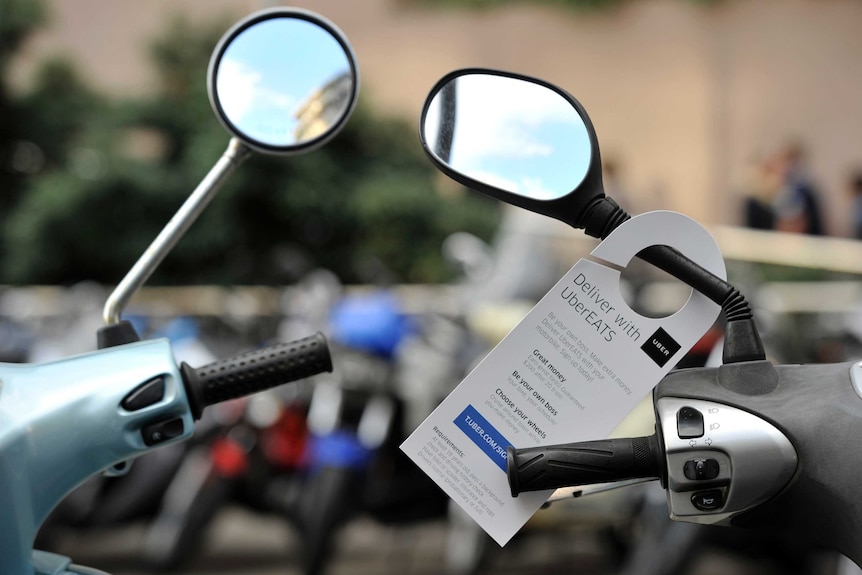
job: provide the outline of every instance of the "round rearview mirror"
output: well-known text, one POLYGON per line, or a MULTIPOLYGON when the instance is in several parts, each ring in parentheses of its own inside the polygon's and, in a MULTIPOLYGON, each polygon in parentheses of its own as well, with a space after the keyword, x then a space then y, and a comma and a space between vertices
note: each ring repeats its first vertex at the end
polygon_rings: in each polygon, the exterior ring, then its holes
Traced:
POLYGON ((440 169, 464 185, 505 201, 573 224, 592 201, 605 197, 602 190, 599 151, 592 125, 581 105, 570 95, 551 85, 532 78, 492 70, 462 70, 451 73, 439 81, 429 95, 421 118, 420 133, 425 151, 440 169))
POLYGON ((334 24, 312 12, 291 8, 278 8, 255 13, 238 23, 223 36, 211 58, 208 73, 208 87, 211 104, 219 119, 232 134, 252 149, 266 153, 293 154, 316 148, 336 134, 343 126, 356 104, 359 84, 358 71, 352 50, 345 36, 334 24))

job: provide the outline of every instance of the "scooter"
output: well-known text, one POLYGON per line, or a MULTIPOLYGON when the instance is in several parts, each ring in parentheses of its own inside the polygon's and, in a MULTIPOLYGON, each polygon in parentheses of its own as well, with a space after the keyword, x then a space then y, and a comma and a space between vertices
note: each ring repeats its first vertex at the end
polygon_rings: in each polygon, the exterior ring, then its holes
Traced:
MULTIPOLYGON (((207 539, 213 519, 228 503, 237 503, 259 512, 275 513, 293 521, 301 474, 306 466, 309 435, 307 420, 308 405, 313 397, 325 393, 327 379, 312 378, 296 386, 275 389, 244 399, 220 405, 203 437, 187 443, 191 447, 163 490, 164 495, 149 524, 142 542, 141 553, 144 563, 154 571, 176 571, 184 568, 198 556, 207 539)), ((306 333, 326 329, 325 317, 333 301, 341 291, 341 284, 333 274, 324 270, 316 270, 295 285, 289 287, 283 297, 286 317, 276 336, 276 340, 289 340, 306 333)), ((335 355, 339 363, 344 359, 340 349, 335 355)), ((333 371, 344 373, 342 366, 338 365, 333 371)))
POLYGON ((208 72, 209 97, 219 120, 233 134, 226 151, 109 297, 104 308, 105 327, 98 332, 98 351, 43 363, 0 365, 0 540, 0 573, 11 575, 91 575, 100 571, 73 565, 68 557, 32 550, 37 528, 62 498, 85 479, 98 473, 119 474, 127 471, 133 459, 156 448, 186 439, 192 434, 194 423, 208 406, 333 369, 325 338, 320 334, 242 354, 197 368, 176 362, 167 338, 141 342, 132 324, 121 317, 125 305, 204 209, 229 174, 253 152, 289 155, 310 151, 332 138, 346 122, 357 100, 358 74, 350 43, 332 23, 310 11, 280 8, 254 13, 227 31, 213 53, 208 72))
MULTIPOLYGON (((513 498, 527 491, 547 491, 549 503, 643 481, 658 481, 666 491, 670 517, 676 521, 751 529, 808 548, 814 545, 840 552, 857 564, 862 563, 862 509, 855 476, 862 457, 853 445, 856 431, 862 428, 862 363, 855 361, 825 365, 775 365, 767 360, 748 303, 739 291, 670 247, 652 246, 638 256, 671 274, 721 306, 727 320, 721 367, 683 369, 668 374, 651 395, 656 418, 655 433, 646 437, 603 439, 550 446, 507 449, 507 475, 513 498)), ((423 146, 433 164, 456 181, 495 198, 562 221, 601 240, 630 217, 602 189, 598 138, 585 109, 574 97, 550 83, 513 73, 469 68, 446 75, 433 88, 423 110, 420 129, 423 146), (518 122, 521 140, 549 151, 541 161, 476 163, 476 158, 500 145, 500 127, 515 120, 527 110, 544 110, 543 122, 518 122), (494 101, 496 118, 478 111, 494 101)))
MULTIPOLYGON (((66 528, 83 529, 117 526, 151 517, 163 499, 166 489, 183 463, 189 450, 214 433, 213 412, 209 410, 196 424, 194 440, 175 444, 139 456, 126 474, 112 478, 103 474, 91 477, 62 500, 43 523, 36 540, 36 547, 51 549, 58 535, 66 528)), ((149 331, 143 318, 133 316, 132 321, 137 333, 148 333, 148 340, 167 336, 176 360, 198 366, 214 362, 217 358, 198 338, 199 328, 194 320, 188 317, 179 317, 172 320, 162 329, 156 332, 149 331)), ((219 404, 218 410, 222 410, 227 404, 219 404)))

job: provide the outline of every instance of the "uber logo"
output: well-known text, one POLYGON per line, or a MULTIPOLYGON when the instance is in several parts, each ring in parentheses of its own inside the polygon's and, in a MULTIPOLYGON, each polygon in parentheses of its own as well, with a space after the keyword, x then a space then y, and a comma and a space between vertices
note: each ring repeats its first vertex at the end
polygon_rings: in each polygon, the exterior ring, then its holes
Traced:
POLYGON ((681 346, 662 328, 658 328, 656 332, 650 337, 649 337, 641 348, 658 366, 662 367, 680 350, 681 346))

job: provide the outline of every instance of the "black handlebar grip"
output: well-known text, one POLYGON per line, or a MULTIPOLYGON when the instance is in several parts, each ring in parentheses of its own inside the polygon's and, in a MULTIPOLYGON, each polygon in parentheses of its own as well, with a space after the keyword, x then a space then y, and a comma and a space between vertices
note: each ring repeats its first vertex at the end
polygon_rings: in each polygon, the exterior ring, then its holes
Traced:
POLYGON ((204 408, 216 403, 248 395, 273 387, 320 373, 332 371, 332 363, 326 340, 323 334, 319 332, 314 335, 290 342, 277 344, 211 363, 196 369, 183 362, 181 370, 193 416, 198 420, 204 408))
POLYGON ((512 497, 522 492, 617 481, 626 479, 660 477, 664 458, 657 436, 613 439, 518 449, 510 446, 507 450, 507 471, 512 497))

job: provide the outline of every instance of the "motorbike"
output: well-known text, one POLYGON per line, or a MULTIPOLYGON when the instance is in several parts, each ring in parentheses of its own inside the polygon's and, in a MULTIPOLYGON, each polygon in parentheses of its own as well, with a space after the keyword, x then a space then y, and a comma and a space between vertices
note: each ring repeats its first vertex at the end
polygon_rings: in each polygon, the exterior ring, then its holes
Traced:
POLYGON ((0 361, 11 363, 22 363, 26 361, 28 357, 32 343, 33 335, 27 328, 9 319, 0 317, 0 361))
POLYGON ((165 491, 164 499, 143 540, 143 559, 153 570, 177 570, 189 564, 208 536, 207 529, 217 512, 230 502, 256 513, 283 518, 301 542, 299 560, 303 573, 324 573, 338 551, 338 533, 357 516, 365 516, 384 526, 411 524, 447 516, 447 499, 434 484, 411 464, 397 447, 407 429, 424 417, 460 377, 474 354, 484 348, 457 319, 423 310, 409 313, 396 295, 386 288, 346 293, 336 276, 325 270, 315 270, 286 290, 282 300, 284 319, 278 331, 279 339, 290 339, 308 331, 321 330, 326 334, 334 355, 334 373, 286 390, 271 390, 218 412, 218 429, 194 445, 165 491))
MULTIPOLYGON (((299 479, 306 468, 309 433, 307 417, 311 398, 322 393, 327 381, 314 377, 287 388, 279 388, 220 405, 211 418, 208 432, 190 443, 189 451, 163 489, 164 495, 149 522, 140 548, 143 562, 154 571, 176 571, 193 562, 207 540, 213 518, 230 503, 237 503, 255 511, 279 514, 294 521, 299 479)), ((342 288, 339 281, 327 270, 315 270, 297 283, 287 288, 282 298, 285 318, 275 340, 292 340, 304 333, 325 330, 325 315, 342 288)))
MULTIPOLYGON (((336 365, 339 376, 314 388, 307 417, 309 432, 306 467, 298 484, 281 486, 282 502, 294 501, 293 516, 302 544, 302 566, 305 573, 313 575, 324 572, 338 549, 337 534, 347 523, 358 516, 365 516, 384 526, 402 526, 447 516, 447 497, 405 457, 398 447, 414 420, 426 416, 432 404, 441 398, 463 372, 461 353, 468 353, 471 348, 470 333, 444 316, 431 313, 407 313, 395 295, 384 289, 345 296, 331 308, 328 334, 337 353, 336 365)), ((271 507, 284 507, 275 503, 271 507)))
MULTIPOLYGON (((677 522, 742 529, 766 539, 779 537, 785 548, 800 551, 821 548, 839 552, 858 565, 862 562, 862 510, 854 476, 861 457, 853 447, 854 433, 862 424, 862 364, 858 361, 812 365, 777 365, 768 360, 749 305, 740 291, 672 248, 656 245, 639 252, 638 257, 662 269, 722 307, 725 323, 721 365, 674 370, 660 381, 651 395, 656 431, 648 436, 581 441, 565 444, 506 448, 506 470, 512 497, 531 491, 547 492, 549 504, 640 482, 657 482, 665 491, 670 518, 677 522)), ((603 190, 598 136, 585 109, 570 93, 542 80, 508 72, 483 69, 463 69, 444 76, 431 90, 422 113, 419 132, 426 154, 439 169, 459 183, 497 199, 561 221, 601 240, 630 218, 603 190), (514 161, 503 153, 507 143, 544 151, 526 160, 514 161), (493 101, 495 114, 480 113, 493 101)), ((640 564, 651 573, 670 573, 682 562, 658 542, 649 563, 640 564)))
POLYGON ((207 407, 333 369, 326 338, 320 333, 288 343, 275 344, 196 368, 176 360, 167 338, 141 341, 131 322, 121 317, 126 305, 212 199, 226 178, 254 152, 288 156, 311 151, 336 135, 354 108, 358 92, 358 73, 352 50, 344 35, 330 21, 306 10, 278 8, 254 13, 230 28, 215 48, 208 71, 209 98, 217 117, 232 135, 225 152, 107 299, 103 313, 106 325, 97 332, 97 351, 40 363, 0 363, 0 509, 0 573, 15 575, 90 575, 102 572, 73 564, 71 558, 32 549, 38 527, 62 498, 86 479, 101 472, 112 476, 127 473, 136 457, 188 438, 207 407))
POLYGON ((365 491, 377 483, 369 479, 382 456, 381 447, 390 443, 399 417, 398 399, 391 389, 394 369, 393 355, 400 341, 410 332, 410 325, 391 294, 344 296, 332 303, 331 275, 316 271, 305 283, 305 293, 292 291, 303 308, 300 316, 290 313, 279 333, 290 334, 313 327, 325 332, 336 357, 334 375, 316 379, 310 389, 292 388, 289 393, 272 390, 233 406, 233 414, 221 413, 219 429, 187 457, 170 485, 159 512, 147 530, 143 550, 146 563, 160 570, 174 570, 187 564, 195 555, 216 512, 231 501, 251 510, 284 517, 300 537, 302 566, 306 573, 320 573, 327 564, 338 528, 366 506, 365 491), (313 309, 322 304, 327 308, 324 313, 313 309), (318 321, 328 313, 328 321, 318 321))

